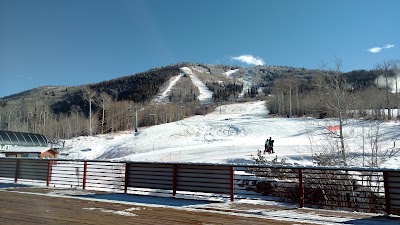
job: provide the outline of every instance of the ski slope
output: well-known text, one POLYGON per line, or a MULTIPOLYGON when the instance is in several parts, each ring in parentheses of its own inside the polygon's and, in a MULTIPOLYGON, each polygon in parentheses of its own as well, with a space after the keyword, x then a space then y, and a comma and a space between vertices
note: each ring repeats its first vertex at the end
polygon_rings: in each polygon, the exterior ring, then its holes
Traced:
MULTIPOLYGON (((66 141, 66 150, 61 152, 60 157, 72 159, 99 159, 164 162, 193 162, 216 163, 251 163, 258 150, 263 150, 265 140, 270 137, 275 140, 274 146, 275 154, 266 154, 266 158, 271 160, 276 157, 280 160, 284 159, 286 163, 298 165, 313 165, 313 155, 324 151, 327 129, 334 122, 330 120, 321 120, 310 118, 283 118, 270 116, 263 100, 254 102, 238 103, 217 107, 214 112, 204 116, 195 116, 176 122, 148 127, 141 127, 136 135, 131 131, 88 137, 78 137, 66 141)), ((370 158, 370 144, 366 138, 367 134, 375 132, 370 123, 356 120, 351 120, 344 127, 344 133, 346 137, 346 147, 348 151, 349 166, 362 166, 362 155, 366 164, 370 158), (361 147, 364 140, 364 154, 361 147)), ((379 124, 379 145, 380 151, 397 150, 393 145, 400 146, 396 141, 400 136, 399 124, 395 122, 387 122, 379 124)), ((398 153, 381 166, 395 168, 400 167, 400 157, 398 153)))
POLYGON ((213 92, 209 90, 205 84, 196 76, 195 76, 190 68, 186 67, 182 67, 181 70, 184 74, 189 75, 193 83, 199 90, 200 94, 198 97, 199 100, 201 104, 207 104, 211 103, 213 92))
POLYGON ((223 73, 225 75, 230 78, 232 78, 232 77, 235 73, 239 71, 239 69, 233 69, 232 71, 232 69, 228 71, 223 73))
MULTIPOLYGON (((176 83, 182 76, 186 74, 187 75, 191 78, 193 85, 194 85, 199 89, 200 95, 198 96, 198 100, 199 100, 201 104, 210 104, 212 98, 213 92, 209 90, 205 84, 195 75, 194 74, 190 68, 186 67, 184 67, 180 68, 181 72, 176 76, 172 77, 168 82, 168 86, 164 89, 166 90, 161 90, 153 100, 154 101, 160 103, 166 103, 170 102, 169 97, 170 94, 173 87, 176 83)), ((199 71, 199 68, 195 70, 199 71)), ((194 66, 193 69, 195 69, 194 66)))
POLYGON ((176 82, 185 74, 181 73, 180 74, 171 78, 170 79, 168 83, 170 83, 169 84, 165 90, 161 91, 161 93, 157 95, 154 99, 155 102, 163 103, 167 103, 171 101, 169 101, 169 96, 171 92, 172 87, 176 84, 176 82))

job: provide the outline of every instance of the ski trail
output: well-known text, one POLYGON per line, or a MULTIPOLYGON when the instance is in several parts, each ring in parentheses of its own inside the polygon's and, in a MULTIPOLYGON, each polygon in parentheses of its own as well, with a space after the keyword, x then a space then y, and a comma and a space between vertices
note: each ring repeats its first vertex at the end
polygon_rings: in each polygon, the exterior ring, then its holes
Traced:
POLYGON ((154 100, 154 101, 162 103, 166 103, 169 102, 169 98, 168 98, 172 88, 176 83, 176 82, 185 74, 181 73, 180 74, 171 78, 170 78, 169 82, 169 86, 160 94, 155 97, 154 100))
POLYGON ((247 75, 245 78, 240 79, 241 82, 242 80, 243 86, 242 92, 238 95, 238 98, 243 98, 244 96, 248 91, 251 88, 252 84, 252 75, 248 74, 247 75))
POLYGON ((226 72, 222 73, 225 75, 229 78, 233 78, 231 77, 238 71, 240 70, 238 69, 233 69, 235 70, 230 70, 226 72))
POLYGON ((182 66, 181 71, 187 75, 189 75, 194 85, 198 87, 200 94, 198 97, 199 100, 201 104, 207 104, 211 103, 212 96, 213 94, 207 87, 198 77, 194 75, 191 69, 187 67, 183 67, 182 66))

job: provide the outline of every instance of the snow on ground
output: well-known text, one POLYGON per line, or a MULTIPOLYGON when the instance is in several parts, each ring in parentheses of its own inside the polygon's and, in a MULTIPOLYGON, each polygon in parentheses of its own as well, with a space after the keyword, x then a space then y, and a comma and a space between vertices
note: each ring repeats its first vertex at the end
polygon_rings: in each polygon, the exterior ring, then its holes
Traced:
POLYGON ((189 75, 194 85, 198 87, 200 94, 198 97, 199 101, 203 104, 208 104, 210 103, 212 98, 213 92, 209 90, 205 84, 196 76, 195 76, 190 68, 186 67, 182 67, 181 70, 181 71, 187 75, 189 75))
POLYGON ((232 77, 232 75, 236 73, 236 72, 240 70, 238 69, 232 69, 234 70, 229 70, 229 71, 222 73, 228 77, 232 77))
POLYGON ((154 101, 158 102, 163 103, 169 102, 169 96, 172 88, 176 83, 176 82, 185 74, 181 73, 180 74, 171 78, 170 78, 168 87, 163 91, 155 97, 154 101))
MULTIPOLYGON (((326 139, 327 127, 333 124, 333 120, 321 120, 310 118, 282 118, 268 116, 268 112, 263 101, 239 103, 217 107, 214 112, 204 116, 195 116, 171 123, 139 128, 139 132, 135 135, 133 131, 128 131, 105 135, 100 135, 92 137, 79 137, 66 141, 66 150, 61 152, 60 157, 74 159, 105 159, 139 161, 174 162, 230 163, 252 163, 252 157, 257 155, 257 150, 263 150, 265 139, 272 137, 275 141, 274 146, 275 154, 266 154, 266 158, 271 160, 277 156, 279 160, 285 159, 287 163, 302 165, 313 165, 312 156, 322 151, 323 143, 326 139)), ((348 139, 346 139, 346 145, 349 150, 349 165, 360 166, 362 157, 361 145, 364 139, 365 149, 365 163, 370 159, 370 151, 367 134, 375 132, 370 123, 355 120, 351 120, 344 127, 344 133, 348 139)), ((394 148, 393 146, 396 140, 400 138, 399 124, 395 122, 387 122, 379 124, 379 145, 382 152, 389 150, 397 151, 400 144, 398 140, 394 148)), ((400 167, 400 156, 398 152, 394 157, 390 158, 383 166, 394 168, 400 167)))

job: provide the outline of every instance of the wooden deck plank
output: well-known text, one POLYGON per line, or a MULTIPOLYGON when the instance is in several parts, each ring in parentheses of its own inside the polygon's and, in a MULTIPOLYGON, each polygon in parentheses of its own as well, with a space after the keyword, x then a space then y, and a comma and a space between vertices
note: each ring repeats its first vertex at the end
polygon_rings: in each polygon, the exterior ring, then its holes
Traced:
MULTIPOLYGON (((65 198, 6 191, 0 191, 0 222, 6 224, 101 224, 147 224, 151 225, 160 224, 227 224, 231 225, 248 224, 252 224, 256 225, 260 224, 293 224, 293 222, 281 221, 260 218, 248 217, 211 212, 182 210, 171 208, 140 206, 131 205, 70 198, 65 198)), ((306 223, 295 223, 298 224, 308 224, 306 223)))

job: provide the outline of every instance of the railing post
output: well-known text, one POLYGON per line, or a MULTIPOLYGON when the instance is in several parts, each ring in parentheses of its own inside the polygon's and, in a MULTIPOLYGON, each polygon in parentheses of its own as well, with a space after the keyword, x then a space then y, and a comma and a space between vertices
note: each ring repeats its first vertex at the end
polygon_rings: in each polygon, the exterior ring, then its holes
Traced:
POLYGON ((386 171, 383 172, 384 184, 385 200, 386 212, 388 215, 391 214, 391 205, 390 198, 389 185, 389 181, 388 177, 389 179, 388 172, 386 171))
POLYGON ((47 176, 47 180, 46 185, 48 188, 50 185, 52 170, 52 161, 50 160, 48 160, 47 176))
POLYGON ((129 163, 125 163, 125 178, 124 189, 124 193, 127 194, 129 182, 129 163))
POLYGON ((230 184, 231 182, 230 187, 231 185, 230 190, 230 198, 233 203, 234 199, 234 166, 230 166, 230 184))
POLYGON ((304 207, 304 188, 303 177, 303 173, 302 169, 298 169, 299 188, 299 207, 302 208, 304 207))
POLYGON ((177 166, 175 163, 173 166, 173 197, 176 197, 177 187, 177 166))
POLYGON ((87 174, 87 161, 84 161, 83 176, 83 190, 86 190, 86 184, 87 176, 86 178, 87 174))
POLYGON ((15 183, 17 183, 19 174, 19 166, 20 162, 19 161, 21 160, 17 159, 16 160, 15 176, 15 181, 14 179, 15 183))

